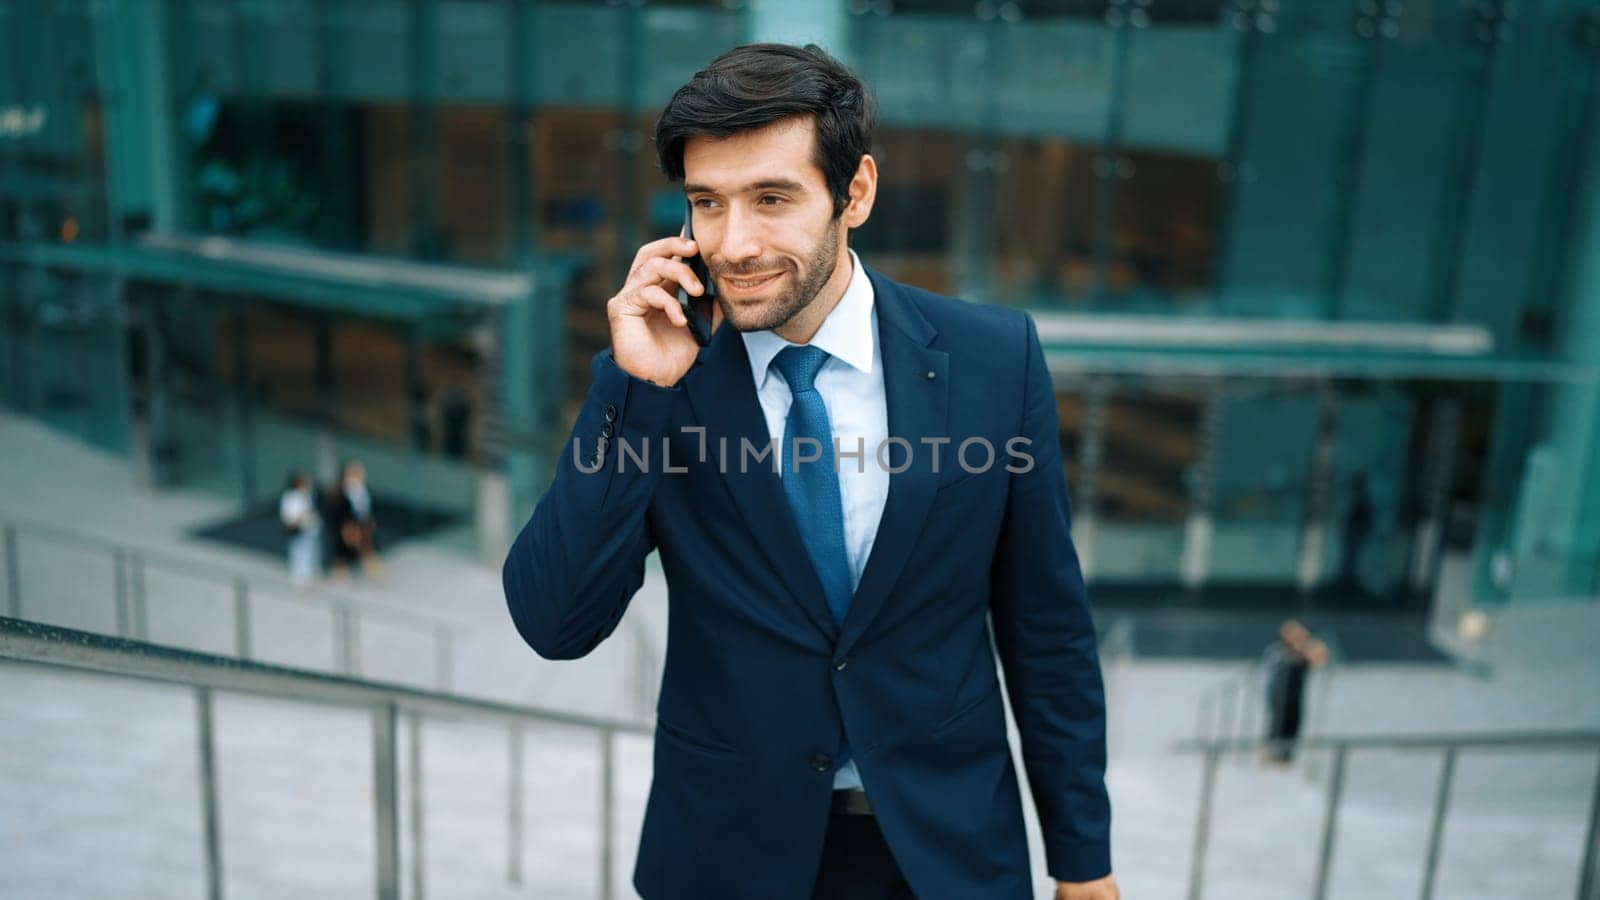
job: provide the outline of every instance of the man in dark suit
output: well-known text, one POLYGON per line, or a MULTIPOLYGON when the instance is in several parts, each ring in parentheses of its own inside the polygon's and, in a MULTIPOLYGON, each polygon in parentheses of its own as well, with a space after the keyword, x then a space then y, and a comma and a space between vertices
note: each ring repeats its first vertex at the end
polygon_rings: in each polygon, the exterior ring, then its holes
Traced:
POLYGON ((645 556, 658 548, 669 587, 669 631, 654 747, 654 773, 634 879, 646 900, 889 898, 1020 900, 1034 896, 1018 781, 1012 764, 995 656, 1001 661, 1058 899, 1114 900, 1104 768, 1104 702, 1096 646, 1070 530, 1054 391, 1032 320, 1022 312, 955 301, 896 283, 863 266, 845 243, 872 211, 878 171, 868 151, 875 114, 865 86, 822 50, 769 44, 740 47, 719 58, 675 94, 657 125, 656 146, 665 174, 684 185, 697 241, 669 237, 641 247, 622 290, 607 303, 612 346, 594 359, 593 382, 552 485, 511 548, 502 573, 511 616, 523 639, 547 659, 581 658, 612 633, 642 581, 645 556), (715 285, 710 345, 697 346, 674 292, 708 293, 684 258, 701 255, 715 285))

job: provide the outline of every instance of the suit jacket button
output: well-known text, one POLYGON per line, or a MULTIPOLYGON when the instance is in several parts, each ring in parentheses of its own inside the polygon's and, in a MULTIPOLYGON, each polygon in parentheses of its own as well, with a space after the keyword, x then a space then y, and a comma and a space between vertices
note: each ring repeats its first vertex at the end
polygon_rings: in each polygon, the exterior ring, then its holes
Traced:
POLYGON ((841 658, 835 662, 834 667, 835 671, 844 671, 847 667, 849 663, 848 658, 841 658))
POLYGON ((812 769, 820 773, 824 773, 830 771, 832 767, 832 758, 826 754, 820 753, 815 753, 810 759, 810 765, 812 769))
POLYGON ((615 421, 617 416, 617 411, 615 406, 609 403, 604 410, 604 418, 607 423, 611 423, 615 421))
POLYGON ((602 426, 601 433, 602 437, 607 438, 611 438, 614 432, 612 424, 608 423, 602 426))

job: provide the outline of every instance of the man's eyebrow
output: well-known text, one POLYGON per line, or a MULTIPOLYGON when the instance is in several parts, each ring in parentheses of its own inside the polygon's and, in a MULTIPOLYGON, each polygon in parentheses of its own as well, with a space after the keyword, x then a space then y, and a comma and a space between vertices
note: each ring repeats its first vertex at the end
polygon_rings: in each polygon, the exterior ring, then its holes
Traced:
MULTIPOLYGON (((782 190, 800 194, 806 190, 805 185, 792 179, 782 178, 770 178, 751 182, 733 193, 747 193, 762 190, 782 190)), ((720 192, 709 186, 695 183, 685 183, 684 188, 684 194, 703 193, 715 194, 720 192)))

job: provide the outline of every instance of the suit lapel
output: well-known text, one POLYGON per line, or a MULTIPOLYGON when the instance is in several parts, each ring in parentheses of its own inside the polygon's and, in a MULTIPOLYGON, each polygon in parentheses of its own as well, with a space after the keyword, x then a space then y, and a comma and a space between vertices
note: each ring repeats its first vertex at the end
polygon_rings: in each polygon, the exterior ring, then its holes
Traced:
MULTIPOLYGON (((949 354, 929 347, 938 334, 899 285, 867 267, 874 289, 886 397, 888 434, 911 444, 912 464, 903 471, 891 473, 888 496, 870 554, 843 626, 836 654, 847 653, 880 610, 905 565, 916 542, 941 477, 933 469, 934 448, 921 442, 924 437, 947 437, 949 354)), ((904 445, 888 450, 890 464, 904 465, 904 445)), ((951 457, 947 447, 940 452, 941 463, 951 457)))
POLYGON ((706 428, 705 440, 711 448, 721 436, 728 440, 727 470, 720 473, 746 525, 793 598, 832 643, 839 632, 826 601, 823 588, 806 551, 772 459, 750 460, 746 472, 738 471, 743 439, 756 448, 766 447, 770 439, 761 405, 756 393, 743 340, 735 329, 721 326, 683 382, 699 424, 706 428))

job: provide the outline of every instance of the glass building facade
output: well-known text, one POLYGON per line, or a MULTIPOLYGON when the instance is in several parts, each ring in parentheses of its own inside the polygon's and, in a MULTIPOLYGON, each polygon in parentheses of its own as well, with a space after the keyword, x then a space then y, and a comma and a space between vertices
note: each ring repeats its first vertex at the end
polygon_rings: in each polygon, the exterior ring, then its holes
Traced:
POLYGON ((207 485, 258 503, 296 460, 362 454, 375 482, 464 517, 463 544, 494 560, 536 500, 607 331, 603 307, 639 243, 676 230, 682 200, 654 167, 651 124, 670 93, 719 51, 748 40, 815 40, 857 68, 879 97, 881 185, 874 217, 852 240, 865 260, 893 277, 968 300, 1025 307, 1037 316, 1055 377, 1080 547, 1098 591, 1143 596, 1322 596, 1385 608, 1421 608, 1445 592, 1471 603, 1535 602, 1600 595, 1600 146, 1595 137, 1600 8, 1567 0, 917 0, 522 2, 507 0, 0 0, 0 400, 130 458, 155 484, 207 485))

